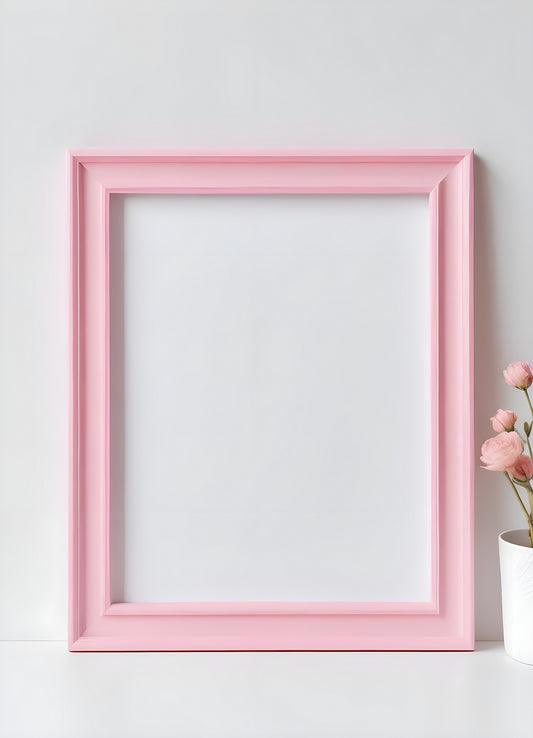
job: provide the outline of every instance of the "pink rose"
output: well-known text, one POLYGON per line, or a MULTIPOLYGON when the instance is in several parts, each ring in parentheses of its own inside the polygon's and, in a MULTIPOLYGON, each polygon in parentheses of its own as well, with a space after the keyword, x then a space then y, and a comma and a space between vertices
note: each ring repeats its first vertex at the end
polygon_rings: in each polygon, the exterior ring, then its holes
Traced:
POLYGON ((514 465, 507 470, 512 477, 519 481, 524 482, 528 481, 533 478, 533 462, 529 456, 522 454, 524 455, 519 456, 514 465))
POLYGON ((508 367, 503 372, 506 383, 511 386, 521 389, 528 389, 533 383, 533 368, 528 362, 515 362, 508 365, 508 367))
POLYGON ((523 451, 523 444, 517 432, 503 432, 487 440, 483 445, 481 449, 481 461, 484 467, 489 470, 504 471, 513 466, 523 451))
POLYGON ((499 409, 495 416, 491 417, 492 425, 493 429, 497 432, 510 431, 512 430, 517 420, 517 415, 513 412, 499 409))

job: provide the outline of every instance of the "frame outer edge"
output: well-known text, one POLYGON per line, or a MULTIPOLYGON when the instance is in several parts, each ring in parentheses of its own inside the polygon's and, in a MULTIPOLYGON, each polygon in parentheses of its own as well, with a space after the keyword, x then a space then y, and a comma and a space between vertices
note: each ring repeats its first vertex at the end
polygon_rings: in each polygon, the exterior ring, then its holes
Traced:
MULTIPOLYGON (((461 270, 459 277, 462 290, 461 326, 463 353, 463 455, 463 522, 462 600, 456 634, 443 637, 440 650, 472 650, 474 646, 473 567, 473 461, 474 441, 472 436, 473 422, 473 183, 473 150, 459 150, 415 152, 384 152, 394 158, 409 157, 418 153, 430 158, 447 155, 455 166, 460 166, 460 231, 456 234, 459 238, 461 270)), ((68 155, 70 218, 70 277, 71 281, 70 342, 71 356, 70 397, 70 467, 69 544, 70 550, 69 573, 69 651, 101 650, 139 650, 123 643, 111 648, 103 646, 102 637, 82 636, 79 627, 79 529, 78 525, 79 469, 79 291, 79 173, 86 158, 97 162, 108 157, 118 157, 137 161, 141 158, 162 155, 157 152, 103 154, 69 151, 68 155)), ((373 156, 372 152, 360 152, 359 157, 373 156)), ((350 648, 332 648, 326 650, 362 650, 350 648)), ((247 158, 244 152, 232 156, 247 158)), ((405 650, 393 647, 382 650, 405 650)), ((269 153, 261 152, 260 157, 269 153)), ((229 650, 224 648, 211 650, 229 650)))
POLYGON ((69 545, 68 592, 68 647, 71 651, 79 637, 78 556, 78 422, 78 322, 78 210, 77 205, 78 189, 77 177, 78 173, 78 159, 70 150, 67 154, 67 179, 69 210, 68 254, 70 287, 69 292, 69 340, 70 364, 69 413, 69 527, 68 535, 69 545))
POLYGON ((475 611, 474 588, 474 478, 475 471, 474 460, 475 453, 474 442, 474 251, 474 152, 472 148, 463 160, 463 229, 464 263, 466 274, 464 289, 468 292, 464 308, 467 314, 467 323, 464 330, 467 347, 467 401, 464 406, 468 421, 466 442, 465 477, 467 489, 467 519, 466 523, 468 544, 468 548, 465 552, 466 563, 465 592, 468 600, 465 604, 465 612, 467 619, 465 623, 465 634, 471 650, 475 648, 475 611))
POLYGON ((112 163, 117 162, 140 163, 168 162, 170 160, 185 160, 199 163, 203 161, 235 162, 239 161, 244 162, 271 161, 275 160, 287 162, 322 161, 329 159, 336 163, 374 161, 378 159, 385 163, 394 161, 427 163, 435 161, 447 161, 451 164, 458 164, 473 150, 468 148, 442 149, 419 149, 415 148, 393 149, 253 149, 118 149, 83 148, 71 149, 71 154, 81 163, 112 163))

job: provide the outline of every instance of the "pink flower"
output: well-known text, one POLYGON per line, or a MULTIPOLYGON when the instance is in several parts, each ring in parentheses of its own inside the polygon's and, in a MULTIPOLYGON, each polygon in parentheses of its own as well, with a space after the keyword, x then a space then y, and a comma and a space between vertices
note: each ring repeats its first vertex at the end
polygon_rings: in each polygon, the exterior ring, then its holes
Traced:
POLYGON ((481 461, 484 467, 489 470, 504 471, 513 466, 523 451, 523 444, 517 432, 503 432, 487 440, 483 445, 481 449, 481 461))
POLYGON ((533 462, 529 456, 522 454, 524 455, 519 456, 514 465, 507 470, 512 477, 519 481, 523 482, 528 481, 533 478, 533 462))
POLYGON ((528 362, 515 362, 508 365, 508 367, 503 372, 506 383, 509 385, 523 390, 529 388, 533 383, 533 368, 528 362))
POLYGON ((512 430, 517 420, 517 415, 513 412, 499 409, 495 415, 496 416, 491 417, 492 425, 493 429, 497 432, 510 431, 512 430))

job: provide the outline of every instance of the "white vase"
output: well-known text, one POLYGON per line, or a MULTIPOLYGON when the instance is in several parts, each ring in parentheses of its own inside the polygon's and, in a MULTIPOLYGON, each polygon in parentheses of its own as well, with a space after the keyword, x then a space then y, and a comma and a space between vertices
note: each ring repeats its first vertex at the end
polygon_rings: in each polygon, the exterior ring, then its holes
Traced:
POLYGON ((504 640, 505 650, 513 658, 521 662, 533 665, 533 550, 529 536, 528 531, 524 530, 512 530, 501 533, 499 537, 499 548, 501 579, 504 640))

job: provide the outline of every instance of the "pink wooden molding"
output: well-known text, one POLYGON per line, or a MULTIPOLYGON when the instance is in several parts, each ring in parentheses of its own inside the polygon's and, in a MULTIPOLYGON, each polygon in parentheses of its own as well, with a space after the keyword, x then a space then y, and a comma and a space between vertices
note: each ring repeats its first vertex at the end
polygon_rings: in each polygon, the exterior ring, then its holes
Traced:
POLYGON ((71 404, 70 486, 69 651, 203 650, 468 650, 474 647, 473 602, 473 434, 472 349, 473 150, 412 151, 207 153, 201 152, 107 152, 69 151, 71 272, 71 404), (109 197, 111 193, 313 193, 396 194, 425 193, 429 194, 432 310, 431 370, 432 374, 432 598, 426 603, 110 603, 109 358, 109 197))

